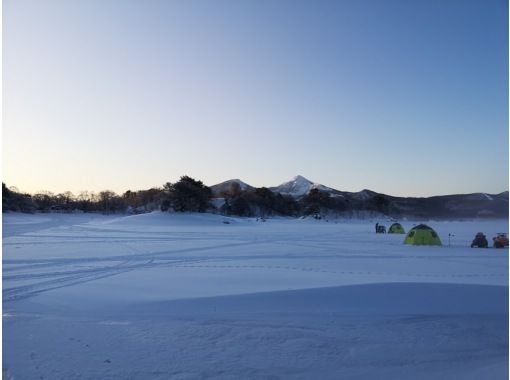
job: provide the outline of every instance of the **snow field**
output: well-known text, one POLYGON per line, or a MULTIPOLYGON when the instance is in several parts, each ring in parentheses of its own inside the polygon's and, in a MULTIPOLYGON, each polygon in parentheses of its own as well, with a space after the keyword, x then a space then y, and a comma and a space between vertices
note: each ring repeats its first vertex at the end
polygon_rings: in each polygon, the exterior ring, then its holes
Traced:
MULTIPOLYGON (((249 219, 224 217, 213 215, 153 213, 126 217, 78 215, 3 215, 3 276, 4 378, 27 379, 75 379, 120 378, 142 379, 249 378, 347 379, 508 378, 508 250, 468 248, 476 232, 483 231, 490 239, 495 232, 508 231, 508 221, 428 222, 441 236, 444 247, 412 247, 401 244, 405 235, 375 235, 372 221, 330 221, 271 219, 264 223, 249 219), (448 233, 454 234, 448 248, 448 233)), ((401 222, 407 230, 417 222, 401 222)))

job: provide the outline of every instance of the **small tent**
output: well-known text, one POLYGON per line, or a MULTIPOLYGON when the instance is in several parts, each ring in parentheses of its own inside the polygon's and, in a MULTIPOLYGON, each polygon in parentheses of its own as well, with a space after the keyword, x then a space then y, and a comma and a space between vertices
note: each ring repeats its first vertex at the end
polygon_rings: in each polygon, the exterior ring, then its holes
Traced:
POLYGON ((388 233, 401 234, 405 234, 405 230, 404 229, 400 223, 394 223, 389 227, 388 232, 388 233))
POLYGON ((420 224, 412 228, 407 235, 404 241, 404 244, 417 245, 442 245, 441 241, 439 237, 435 231, 430 227, 424 224, 420 224))

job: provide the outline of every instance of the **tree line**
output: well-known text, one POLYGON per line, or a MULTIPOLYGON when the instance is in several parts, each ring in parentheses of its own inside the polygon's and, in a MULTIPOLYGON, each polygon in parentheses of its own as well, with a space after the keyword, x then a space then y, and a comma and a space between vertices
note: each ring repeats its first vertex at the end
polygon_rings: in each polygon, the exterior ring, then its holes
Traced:
POLYGON ((159 208, 159 197, 162 190, 155 188, 138 191, 127 191, 121 195, 109 190, 102 191, 98 193, 86 191, 83 191, 76 195, 68 191, 56 194, 48 191, 42 191, 35 194, 20 193, 17 189, 8 187, 2 182, 2 206, 3 212, 13 211, 30 213, 37 212, 86 212, 115 213, 134 212, 138 213, 152 211, 159 208))
POLYGON ((329 193, 313 189, 304 197, 298 200, 291 196, 276 193, 265 187, 244 190, 235 182, 226 190, 214 196, 224 199, 221 204, 213 205, 212 201, 213 195, 212 190, 201 181, 184 175, 175 183, 167 182, 162 187, 136 191, 129 190, 120 195, 108 190, 97 193, 84 191, 76 195, 68 191, 57 194, 45 191, 34 194, 20 193, 16 188, 8 188, 3 182, 2 187, 2 198, 3 212, 11 211, 32 213, 37 212, 91 212, 108 214, 121 213, 143 213, 157 210, 179 212, 216 212, 224 215, 268 217, 275 216, 313 216, 317 218, 332 213, 339 215, 350 210, 357 209, 385 212, 388 207, 387 199, 378 197, 366 204, 357 204, 344 197, 333 196, 329 193))

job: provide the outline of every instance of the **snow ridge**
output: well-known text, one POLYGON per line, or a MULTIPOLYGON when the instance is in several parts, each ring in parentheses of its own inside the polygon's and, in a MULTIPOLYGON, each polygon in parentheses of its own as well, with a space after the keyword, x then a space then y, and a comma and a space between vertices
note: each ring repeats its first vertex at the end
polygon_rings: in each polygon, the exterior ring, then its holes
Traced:
POLYGON ((489 201, 493 201, 494 199, 489 195, 485 193, 482 193, 482 195, 486 197, 489 201))

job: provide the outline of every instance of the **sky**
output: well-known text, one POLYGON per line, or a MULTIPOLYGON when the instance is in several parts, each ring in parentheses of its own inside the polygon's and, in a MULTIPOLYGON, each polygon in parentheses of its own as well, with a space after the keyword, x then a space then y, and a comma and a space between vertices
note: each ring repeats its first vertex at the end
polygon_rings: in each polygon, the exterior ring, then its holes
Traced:
POLYGON ((275 186, 299 174, 311 180, 346 192, 368 189, 392 195, 419 196, 477 192, 496 193, 508 190, 509 173, 508 66, 508 3, 503 0, 177 0, 3 0, 3 100, 2 159, 3 183, 33 194, 42 190, 58 192, 141 190, 175 181, 185 174, 211 185, 236 177, 254 186, 275 186))

